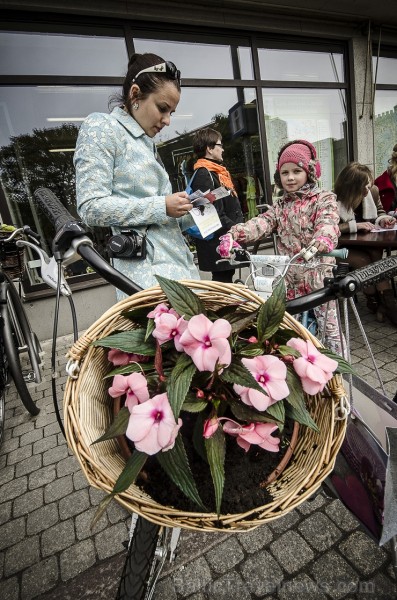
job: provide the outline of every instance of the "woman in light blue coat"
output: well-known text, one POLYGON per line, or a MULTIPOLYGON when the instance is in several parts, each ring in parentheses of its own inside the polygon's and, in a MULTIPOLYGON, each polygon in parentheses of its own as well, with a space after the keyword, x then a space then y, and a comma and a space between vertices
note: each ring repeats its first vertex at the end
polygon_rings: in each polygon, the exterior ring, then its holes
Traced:
MULTIPOLYGON (((195 223, 188 212, 192 207, 185 191, 172 194, 171 183, 158 155, 152 138, 168 123, 180 100, 180 74, 173 63, 167 62, 153 54, 134 54, 129 61, 128 70, 123 86, 122 105, 113 109, 112 114, 96 113, 89 115, 80 128, 74 159, 76 174, 77 210, 84 222, 90 226, 111 227, 114 234, 132 230, 141 235, 146 235, 146 257, 114 258, 114 266, 144 289, 157 284, 156 274, 173 279, 199 279, 199 274, 182 232, 195 223)), ((125 296, 118 290, 118 299, 125 296)))

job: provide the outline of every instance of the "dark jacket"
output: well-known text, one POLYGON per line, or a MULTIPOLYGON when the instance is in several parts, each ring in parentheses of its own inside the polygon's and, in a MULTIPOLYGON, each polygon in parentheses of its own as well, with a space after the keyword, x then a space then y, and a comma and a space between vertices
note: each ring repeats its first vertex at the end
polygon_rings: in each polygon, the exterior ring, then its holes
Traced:
POLYGON ((374 180, 374 184, 378 187, 380 195, 380 199, 382 204, 385 211, 388 212, 396 208, 397 190, 393 183, 387 170, 374 180))
MULTIPOLYGON (((241 206, 238 197, 231 194, 214 202, 214 206, 218 213, 222 226, 223 227, 214 233, 214 237, 210 240, 201 240, 195 238, 195 242, 199 267, 202 271, 208 271, 212 272, 230 270, 231 266, 227 262, 216 265, 216 261, 221 259, 220 255, 216 252, 216 248, 219 244, 219 237, 227 233, 233 225, 244 222, 241 206)), ((192 191, 200 190, 204 192, 215 189, 221 185, 217 176, 214 172, 210 172, 205 168, 199 168, 191 184, 192 191)))

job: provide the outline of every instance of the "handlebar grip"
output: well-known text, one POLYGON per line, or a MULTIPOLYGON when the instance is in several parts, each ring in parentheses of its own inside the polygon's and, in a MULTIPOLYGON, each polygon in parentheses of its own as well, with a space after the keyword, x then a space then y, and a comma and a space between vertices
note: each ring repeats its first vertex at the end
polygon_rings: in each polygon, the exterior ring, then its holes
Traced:
POLYGON ((37 189, 34 193, 34 196, 38 204, 49 219, 54 224, 56 231, 66 224, 76 220, 62 204, 52 191, 47 188, 42 187, 37 189))
POLYGON ((335 249, 327 253, 318 254, 325 257, 335 257, 343 260, 347 258, 348 254, 348 249, 346 248, 338 248, 340 249, 335 249))
POLYGON ((385 280, 390 279, 397 275, 397 256, 391 256, 380 260, 368 266, 355 270, 341 280, 339 284, 343 295, 345 291, 355 289, 355 290, 363 288, 367 286, 372 285, 385 280))

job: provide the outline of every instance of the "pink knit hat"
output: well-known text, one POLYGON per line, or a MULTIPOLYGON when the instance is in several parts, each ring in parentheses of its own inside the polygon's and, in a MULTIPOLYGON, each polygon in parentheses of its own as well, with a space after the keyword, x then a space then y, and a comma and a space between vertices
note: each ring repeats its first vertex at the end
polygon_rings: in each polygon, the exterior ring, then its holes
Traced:
POLYGON ((309 142, 302 140, 295 140, 281 150, 278 160, 277 166, 277 170, 280 170, 283 165, 290 162, 296 164, 305 170, 308 175, 309 173, 309 166, 313 166, 316 177, 319 178, 321 174, 321 168, 317 158, 316 148, 309 142))

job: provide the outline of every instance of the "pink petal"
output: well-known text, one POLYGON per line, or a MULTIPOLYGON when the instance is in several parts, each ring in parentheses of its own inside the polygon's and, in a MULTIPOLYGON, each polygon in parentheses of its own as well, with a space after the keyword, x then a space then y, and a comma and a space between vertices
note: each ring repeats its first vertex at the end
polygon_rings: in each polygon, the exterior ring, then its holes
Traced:
POLYGON ((265 386, 268 393, 271 396, 272 400, 277 401, 281 400, 285 398, 289 395, 289 389, 287 384, 285 380, 283 381, 278 379, 273 381, 271 380, 267 382, 265 386))
POLYGON ((322 390, 324 386, 323 385, 313 381, 311 379, 307 378, 301 378, 302 387, 305 392, 310 395, 314 395, 318 393, 322 390))
POLYGON ((204 349, 200 348, 199 347, 198 352, 202 352, 203 370, 212 372, 215 368, 216 363, 219 357, 218 351, 215 347, 211 346, 204 349))
POLYGON ((259 411, 266 411, 268 407, 269 407, 271 403, 271 399, 269 397, 265 392, 263 393, 253 389, 248 389, 248 395, 249 403, 255 408, 259 411))
POLYGON ((303 357, 307 356, 308 349, 307 345, 305 341, 299 338, 291 338, 287 343, 286 345, 294 349, 299 351, 303 357))
POLYGON ((116 398, 125 394, 128 387, 127 377, 122 375, 115 375, 113 379, 113 385, 109 388, 108 392, 111 397, 116 398))
POLYGON ((209 337, 209 331, 212 324, 210 320, 204 315, 200 314, 201 315, 196 315, 189 320, 188 325, 188 329, 191 335, 198 341, 203 341, 207 337, 209 337))
POLYGON ((237 437, 237 441, 236 439, 238 445, 246 451, 244 452, 248 452, 249 449, 251 444, 244 439, 240 437, 237 437))
POLYGON ((212 344, 213 348, 216 348, 218 355, 219 359, 219 363, 225 365, 230 365, 231 361, 231 350, 229 342, 225 339, 215 339, 217 340, 212 340, 212 344))
POLYGON ((230 336, 231 332, 231 324, 227 320, 223 319, 217 319, 212 325, 210 329, 210 339, 218 338, 222 338, 226 339, 230 336))

